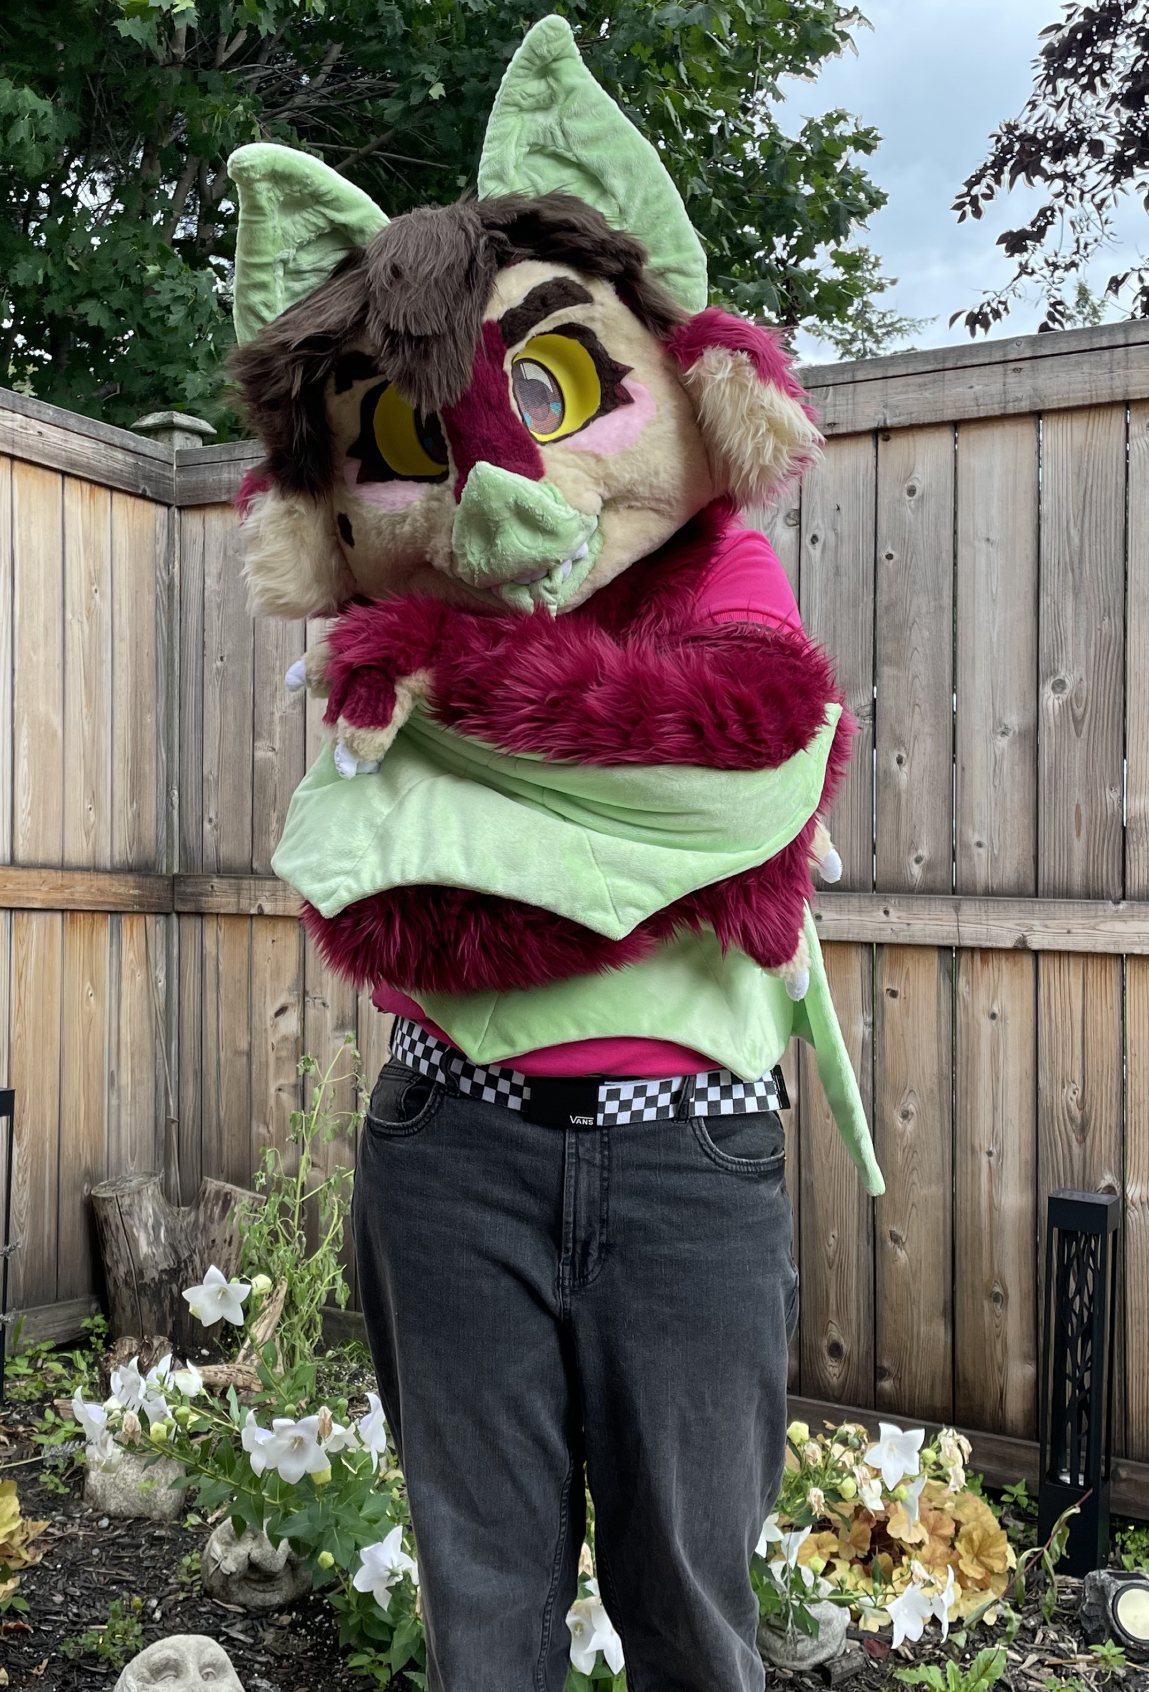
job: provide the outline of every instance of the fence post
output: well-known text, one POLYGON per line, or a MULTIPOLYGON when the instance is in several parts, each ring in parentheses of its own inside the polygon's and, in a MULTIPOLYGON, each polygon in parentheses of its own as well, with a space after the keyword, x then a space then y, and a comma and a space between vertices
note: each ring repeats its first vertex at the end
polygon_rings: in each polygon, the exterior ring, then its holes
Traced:
POLYGON ((165 410, 148 414, 130 425, 134 432, 149 436, 162 445, 169 445, 174 453, 177 449, 204 446, 206 438, 216 433, 214 427, 202 420, 174 410, 165 410))

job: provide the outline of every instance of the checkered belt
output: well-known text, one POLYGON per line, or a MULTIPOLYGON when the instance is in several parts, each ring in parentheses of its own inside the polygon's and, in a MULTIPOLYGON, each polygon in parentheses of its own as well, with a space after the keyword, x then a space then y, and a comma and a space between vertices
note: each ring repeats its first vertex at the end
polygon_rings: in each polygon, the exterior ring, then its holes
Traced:
POLYGON ((735 1115, 779 1110, 790 1106, 778 1068, 754 1081, 743 1081, 724 1068, 686 1076, 651 1079, 600 1077, 553 1078, 529 1077, 504 1065, 479 1066, 408 1018, 396 1017, 391 1038, 392 1057, 420 1073, 445 1084, 451 1081, 463 1094, 521 1112, 527 1120, 555 1126, 605 1126, 673 1119, 678 1115, 684 1088, 693 1089, 686 1113, 692 1115, 735 1115))

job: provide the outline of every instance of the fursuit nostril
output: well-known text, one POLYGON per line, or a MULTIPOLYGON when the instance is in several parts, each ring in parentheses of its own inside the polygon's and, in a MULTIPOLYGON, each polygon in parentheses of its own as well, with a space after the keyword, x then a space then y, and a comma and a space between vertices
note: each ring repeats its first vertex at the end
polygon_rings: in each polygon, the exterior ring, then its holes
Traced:
POLYGON ((573 508, 554 484, 526 478, 482 461, 471 470, 456 512, 452 538, 455 573, 476 589, 508 584, 531 585, 558 567, 565 580, 576 561, 586 557, 598 519, 573 508))

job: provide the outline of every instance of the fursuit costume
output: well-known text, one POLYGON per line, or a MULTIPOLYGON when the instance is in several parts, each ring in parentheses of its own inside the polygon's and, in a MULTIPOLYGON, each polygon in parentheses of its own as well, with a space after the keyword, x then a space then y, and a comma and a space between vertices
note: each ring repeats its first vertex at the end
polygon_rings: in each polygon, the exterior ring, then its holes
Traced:
POLYGON ((230 161, 241 204, 236 267, 237 381, 268 456, 240 493, 246 575, 257 612, 331 619, 305 659, 306 684, 324 699, 331 740, 295 793, 273 868, 303 896, 306 927, 325 958, 396 1014, 391 1060, 376 1084, 361 1145, 353 1216, 366 1320, 385 1405, 407 1479, 422 1572, 431 1692, 562 1692, 583 1521, 583 1463, 596 1504, 597 1578, 626 1650, 630 1692, 738 1692, 763 1686, 748 1560, 776 1490, 784 1451, 786 1348, 798 1314, 775 1065, 793 1033, 812 1043, 825 1093, 869 1192, 883 1189, 810 917, 811 864, 835 871, 824 816, 846 763, 851 726, 826 656, 808 640, 772 549, 736 512, 771 497, 817 456, 819 433, 776 336, 708 305, 705 254, 660 159, 583 67, 567 23, 551 16, 532 28, 508 68, 487 128, 476 198, 395 218, 314 158, 266 143, 243 148, 230 161))

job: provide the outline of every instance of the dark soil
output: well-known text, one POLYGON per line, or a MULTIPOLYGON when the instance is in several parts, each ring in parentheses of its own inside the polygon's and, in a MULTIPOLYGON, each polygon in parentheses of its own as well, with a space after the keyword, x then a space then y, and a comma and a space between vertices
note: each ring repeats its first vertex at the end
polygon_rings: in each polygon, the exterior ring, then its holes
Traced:
MULTIPOLYGON (((61 1649, 66 1641, 107 1623, 110 1603, 142 1599, 140 1648, 172 1633, 205 1633, 227 1649, 247 1692, 359 1692, 370 1684, 346 1670, 341 1661, 334 1616, 322 1596, 308 1596, 280 1615, 252 1616, 207 1599, 199 1584, 196 1561, 189 1567, 183 1560, 201 1551, 209 1532, 208 1526, 108 1520, 83 1503, 83 1467, 55 1467, 45 1472, 39 1462, 2 1472, 17 1481, 24 1516, 49 1520, 43 1562, 22 1572, 20 1592, 30 1606, 26 1616, 11 1611, 0 1619, 0 1660, 11 1688, 39 1692, 111 1692, 120 1669, 89 1655, 70 1661, 61 1649)), ((1131 1666, 1111 1679, 1083 1643, 1077 1621, 1080 1583, 1062 1576, 1053 1625, 1043 1623, 1036 1589, 1018 1635, 1008 1649, 1008 1670, 1000 1686, 1018 1692, 1061 1686, 1075 1692, 1149 1692, 1149 1669, 1131 1666)), ((946 1660, 948 1653, 932 1623, 920 1647, 904 1647, 892 1654, 886 1640, 852 1631, 852 1672, 834 1682, 856 1692, 901 1691, 892 1671, 946 1660)), ((34 1451, 29 1439, 42 1405, 10 1402, 0 1410, 0 1463, 9 1463, 34 1451)), ((790 1683, 796 1692, 822 1692, 827 1682, 821 1671, 794 1677, 768 1670, 767 1686, 790 1683)), ((995 1643, 993 1635, 981 1627, 961 1657, 967 1663, 977 1650, 995 1643)))

